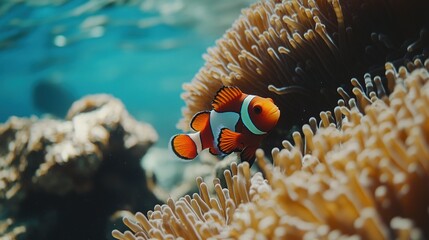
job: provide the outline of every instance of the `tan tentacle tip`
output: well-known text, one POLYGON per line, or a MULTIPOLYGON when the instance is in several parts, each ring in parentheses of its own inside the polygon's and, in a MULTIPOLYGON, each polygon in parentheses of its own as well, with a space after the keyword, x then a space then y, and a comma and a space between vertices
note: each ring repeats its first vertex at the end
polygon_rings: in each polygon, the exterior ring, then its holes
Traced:
POLYGON ((113 230, 111 234, 112 234, 113 237, 119 240, 124 239, 124 235, 119 231, 115 229, 116 230, 113 230))
POLYGON ((264 158, 265 154, 263 149, 259 148, 258 148, 255 153, 257 159, 259 160, 264 158))
MULTIPOLYGON (((348 102, 349 101, 351 97, 347 93, 342 87, 338 87, 337 89, 337 93, 343 98, 345 102, 348 102)), ((337 104, 340 105, 340 103, 337 104)))
POLYGON ((289 86, 278 88, 273 85, 268 85, 268 90, 277 94, 278 95, 284 95, 292 93, 299 93, 309 95, 310 93, 311 92, 303 87, 295 85, 293 86, 289 86))
POLYGON ((278 154, 280 151, 280 149, 276 147, 272 149, 271 154, 274 155, 278 154))

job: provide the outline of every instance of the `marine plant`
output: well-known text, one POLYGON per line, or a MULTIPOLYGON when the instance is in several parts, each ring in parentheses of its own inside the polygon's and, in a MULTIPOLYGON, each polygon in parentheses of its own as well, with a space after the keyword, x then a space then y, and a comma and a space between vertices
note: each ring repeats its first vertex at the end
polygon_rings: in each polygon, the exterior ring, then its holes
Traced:
POLYGON ((198 178, 199 194, 183 197, 176 201, 169 199, 166 204, 157 206, 146 214, 136 213, 134 219, 124 218, 124 222, 131 231, 120 232, 115 229, 112 234, 116 239, 209 239, 350 239, 420 239, 428 237, 429 214, 425 211, 429 206, 429 191, 427 185, 429 177, 429 112, 426 107, 429 103, 429 59, 423 63, 417 60, 396 70, 391 63, 386 64, 386 78, 394 84, 389 96, 377 76, 362 86, 358 81, 352 80, 354 96, 346 96, 333 111, 321 112, 319 124, 314 117, 302 127, 303 137, 298 131, 293 134, 295 145, 285 140, 282 149, 274 148, 271 153, 273 163, 266 162, 263 150, 259 149, 256 154, 258 164, 262 170, 252 176, 247 162, 231 165, 231 169, 224 172, 226 187, 222 187, 219 179, 213 180, 215 196, 209 194, 207 183, 198 178))
POLYGON ((429 7, 429 1, 357 0, 346 1, 332 0, 269 0, 259 2, 242 11, 241 15, 226 32, 204 56, 205 64, 190 82, 183 85, 185 92, 181 95, 187 106, 182 110, 183 116, 177 126, 185 131, 189 130, 189 123, 195 113, 208 109, 215 94, 221 86, 237 86, 244 92, 274 99, 282 114, 277 129, 267 141, 279 144, 294 126, 300 126, 323 110, 333 109, 337 102, 337 87, 343 87, 345 91, 350 91, 349 78, 360 78, 366 73, 383 76, 383 65, 388 61, 398 67, 414 57, 426 58, 428 54, 429 39, 427 31, 429 24, 429 15, 425 13, 429 7))
POLYGON ((429 238, 428 224, 429 192, 427 186, 429 175, 429 111, 425 108, 429 103, 429 60, 421 61, 427 57, 429 16, 424 13, 429 7, 429 1, 408 1, 378 0, 372 1, 306 0, 272 1, 259 2, 244 10, 241 16, 205 56, 206 63, 191 82, 184 85, 185 93, 181 96, 187 104, 178 127, 188 131, 188 122, 196 112, 209 109, 214 95, 222 85, 239 86, 243 91, 274 99, 282 111, 282 119, 275 135, 268 138, 268 146, 283 145, 281 149, 273 148, 269 157, 261 149, 256 152, 257 162, 262 171, 252 175, 248 163, 232 164, 230 170, 224 171, 225 185, 218 178, 213 181, 214 193, 210 194, 206 183, 198 177, 199 193, 176 200, 170 199, 163 205, 157 205, 146 214, 136 213, 134 217, 122 219, 129 230, 123 231, 113 230, 112 235, 117 239, 290 239, 416 239, 429 238), (284 140, 289 130, 293 141, 284 140), (290 131, 294 125, 299 126, 299 131, 290 131))

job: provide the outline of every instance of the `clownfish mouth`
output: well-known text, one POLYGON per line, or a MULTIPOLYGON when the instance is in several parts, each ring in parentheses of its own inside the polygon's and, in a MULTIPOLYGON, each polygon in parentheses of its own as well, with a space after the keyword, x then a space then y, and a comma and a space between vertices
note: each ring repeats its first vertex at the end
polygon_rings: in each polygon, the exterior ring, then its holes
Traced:
POLYGON ((280 111, 278 107, 276 106, 275 106, 271 108, 267 115, 268 118, 273 119, 278 119, 280 116, 280 111))
POLYGON ((266 120, 271 126, 272 124, 271 129, 275 127, 276 126, 278 121, 280 117, 280 109, 279 111, 278 107, 273 107, 268 113, 266 116, 266 120))

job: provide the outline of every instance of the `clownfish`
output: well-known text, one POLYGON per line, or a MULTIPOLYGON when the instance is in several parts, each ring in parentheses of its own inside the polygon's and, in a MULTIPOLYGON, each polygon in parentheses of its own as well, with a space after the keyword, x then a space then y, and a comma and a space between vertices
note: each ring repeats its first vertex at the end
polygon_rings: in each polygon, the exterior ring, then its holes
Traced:
POLYGON ((238 87, 224 86, 217 92, 212 103, 213 110, 209 111, 202 111, 195 114, 191 121, 190 126, 195 132, 187 134, 178 134, 172 137, 170 141, 171 150, 180 158, 188 160, 193 159, 203 150, 208 148, 210 153, 214 155, 224 156, 233 152, 240 152, 241 161, 246 161, 252 164, 255 158, 255 152, 263 138, 276 126, 280 116, 280 111, 271 98, 265 98, 253 95, 243 93, 238 87))

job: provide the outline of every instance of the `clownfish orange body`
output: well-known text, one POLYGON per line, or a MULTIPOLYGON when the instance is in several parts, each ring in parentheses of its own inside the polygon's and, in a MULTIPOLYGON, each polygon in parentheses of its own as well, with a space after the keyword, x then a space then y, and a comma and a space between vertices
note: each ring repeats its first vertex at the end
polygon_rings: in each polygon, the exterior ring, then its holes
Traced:
POLYGON ((198 112, 193 118, 189 126, 196 132, 187 134, 180 134, 173 136, 170 142, 173 152, 179 157, 183 159, 193 159, 203 150, 208 148, 211 154, 216 155, 225 155, 234 152, 241 152, 241 161, 247 161, 252 164, 255 157, 255 152, 262 140, 270 130, 274 128, 277 123, 280 116, 280 111, 271 98, 263 98, 258 96, 245 94, 237 87, 232 87, 224 86, 217 93, 212 103, 213 110, 198 112))

